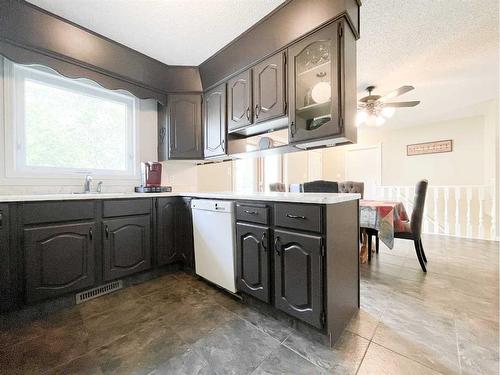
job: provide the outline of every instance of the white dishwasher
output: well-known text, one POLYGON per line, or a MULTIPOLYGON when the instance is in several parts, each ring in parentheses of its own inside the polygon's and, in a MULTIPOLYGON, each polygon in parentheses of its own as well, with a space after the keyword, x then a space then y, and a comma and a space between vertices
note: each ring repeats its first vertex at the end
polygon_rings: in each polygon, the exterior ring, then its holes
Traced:
POLYGON ((235 231, 234 202, 230 201, 209 200, 201 199, 192 199, 191 204, 193 223, 193 229, 195 260, 195 270, 198 275, 231 292, 236 293, 235 276, 236 263, 235 256, 235 231))

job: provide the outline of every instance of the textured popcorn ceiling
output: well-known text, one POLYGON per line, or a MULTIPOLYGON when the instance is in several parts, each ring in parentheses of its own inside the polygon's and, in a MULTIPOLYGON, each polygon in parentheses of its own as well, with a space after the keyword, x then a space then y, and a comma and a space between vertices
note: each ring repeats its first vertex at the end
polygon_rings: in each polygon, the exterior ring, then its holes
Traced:
POLYGON ((398 109, 395 115, 385 126, 405 126, 478 114, 477 104, 498 97, 499 12, 497 0, 364 0, 361 9, 361 38, 358 43, 358 97, 366 95, 364 88, 370 84, 377 85, 376 94, 382 94, 405 84, 415 85, 415 90, 396 99, 398 100, 422 100, 421 104, 413 108, 398 109))
POLYGON ((152 57, 167 64, 176 65, 198 65, 280 5, 285 0, 28 0, 31 3, 152 57))
MULTIPOLYGON (((478 114, 478 104, 498 97, 498 77, 499 17, 498 0, 363 0, 361 10, 361 38, 358 42, 358 97, 365 96, 363 89, 370 84, 377 85, 376 94, 381 94, 406 84, 416 86, 415 90, 397 99, 401 100, 422 100, 416 108, 398 109, 395 115, 385 126, 392 127, 405 126, 478 114)), ((177 65, 198 65, 279 5, 284 0, 28 0, 32 3, 86 27, 168 64, 177 65)))

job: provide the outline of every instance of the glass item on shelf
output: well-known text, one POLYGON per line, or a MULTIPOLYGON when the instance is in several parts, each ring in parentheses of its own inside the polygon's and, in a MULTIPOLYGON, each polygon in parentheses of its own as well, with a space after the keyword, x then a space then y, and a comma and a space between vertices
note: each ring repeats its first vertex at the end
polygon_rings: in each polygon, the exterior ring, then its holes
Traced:
POLYGON ((332 78, 331 51, 332 45, 330 40, 324 41, 316 41, 309 44, 295 55, 294 61, 295 67, 295 102, 296 104, 294 128, 309 131, 313 131, 321 127, 325 124, 331 122, 332 104, 332 78))
POLYGON ((306 129, 309 130, 313 130, 317 129, 323 125, 331 120, 331 116, 327 115, 323 116, 307 120, 306 125, 306 129))
POLYGON ((313 101, 320 104, 329 101, 331 98, 331 87, 329 83, 327 82, 319 82, 312 88, 311 92, 311 96, 313 101))
POLYGON ((312 96, 312 89, 308 89, 304 98, 304 107, 314 104, 315 102, 312 96))

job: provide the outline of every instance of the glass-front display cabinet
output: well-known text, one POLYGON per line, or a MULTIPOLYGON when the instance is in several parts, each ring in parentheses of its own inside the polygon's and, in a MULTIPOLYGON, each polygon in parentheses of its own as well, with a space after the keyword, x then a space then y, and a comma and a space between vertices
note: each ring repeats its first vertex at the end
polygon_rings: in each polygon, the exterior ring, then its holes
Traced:
POLYGON ((288 50, 289 62, 289 82, 290 118, 289 139, 290 143, 323 138, 342 133, 340 116, 342 103, 339 102, 341 91, 340 62, 339 46, 341 36, 339 23, 334 23, 291 46, 288 50))

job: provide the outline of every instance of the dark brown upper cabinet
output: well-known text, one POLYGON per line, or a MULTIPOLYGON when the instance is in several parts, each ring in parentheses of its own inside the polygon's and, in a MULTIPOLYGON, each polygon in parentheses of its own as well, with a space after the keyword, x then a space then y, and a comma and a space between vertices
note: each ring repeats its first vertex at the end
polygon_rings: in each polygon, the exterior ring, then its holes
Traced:
POLYGON ((26 302, 30 303, 48 298, 62 295, 67 293, 93 286, 95 279, 95 259, 97 236, 95 222, 68 224, 62 224, 24 229, 24 252, 25 292, 26 302))
POLYGON ((277 308, 318 328, 322 328, 323 299, 322 278, 323 267, 322 262, 322 237, 280 230, 274 230, 275 275, 275 304, 277 308))
POLYGON ((201 132, 202 134, 202 99, 201 95, 195 94, 174 94, 168 96, 167 111, 167 115, 169 131, 169 159, 203 159, 203 150, 201 132))
POLYGON ((103 220, 103 254, 104 260, 103 264, 104 276, 104 280, 108 281, 149 269, 151 265, 151 238, 150 215, 142 215, 138 216, 129 216, 118 218, 103 220))
POLYGON ((204 109, 205 113, 204 132, 204 157, 207 158, 222 156, 227 154, 226 147, 226 134, 227 130, 226 115, 226 84, 224 83, 205 93, 204 98, 204 109))
POLYGON ((254 123, 263 122, 286 114, 285 72, 285 62, 286 54, 283 52, 270 57, 257 65, 253 69, 253 92, 254 114, 254 123))
POLYGON ((288 48, 288 65, 290 112, 289 142, 294 143, 324 139, 338 139, 338 143, 343 143, 355 141, 354 121, 355 103, 352 99, 346 102, 346 98, 355 98, 355 41, 352 33, 348 32, 348 43, 345 43, 344 22, 340 21, 327 26, 288 48), (349 128, 345 129, 346 117, 348 118, 349 128))
POLYGON ((228 106, 228 130, 233 131, 246 126, 252 123, 253 114, 252 107, 252 93, 251 70, 247 70, 228 80, 227 86, 228 94, 227 98, 228 106))

